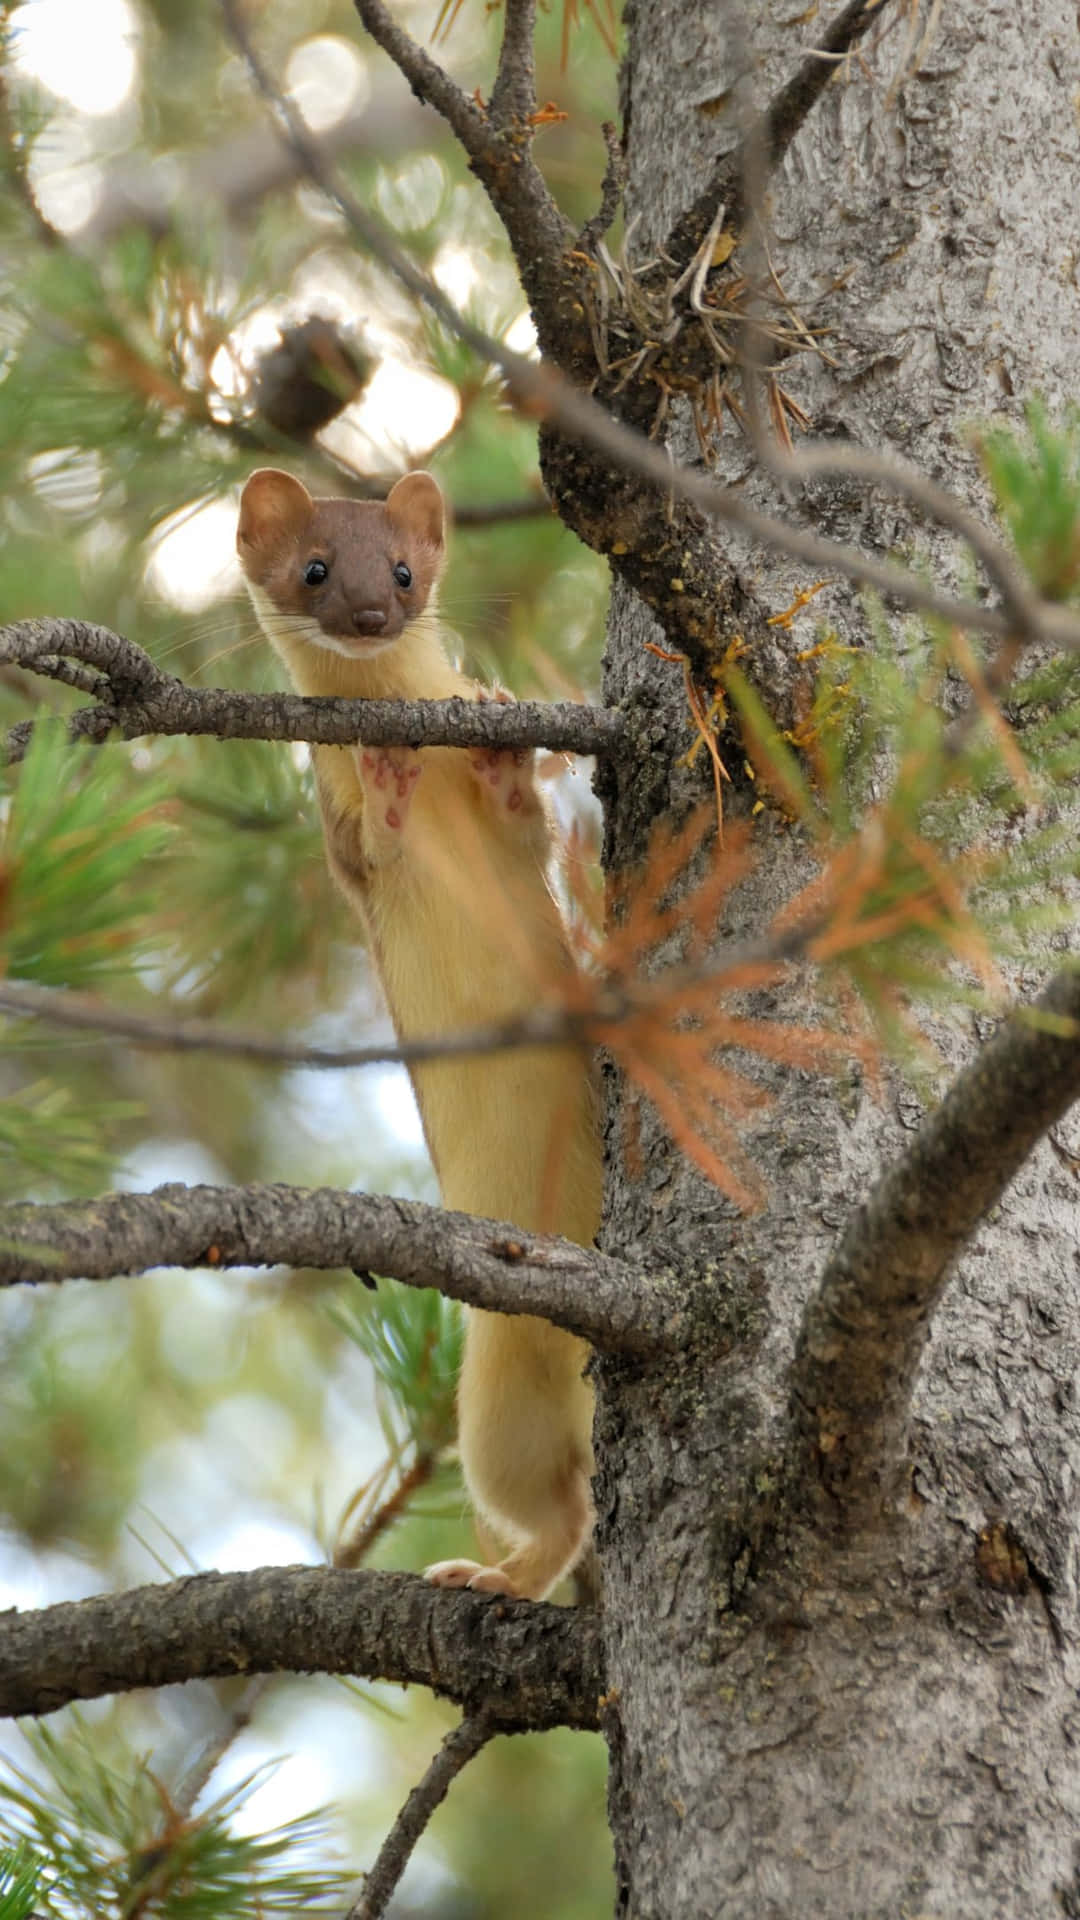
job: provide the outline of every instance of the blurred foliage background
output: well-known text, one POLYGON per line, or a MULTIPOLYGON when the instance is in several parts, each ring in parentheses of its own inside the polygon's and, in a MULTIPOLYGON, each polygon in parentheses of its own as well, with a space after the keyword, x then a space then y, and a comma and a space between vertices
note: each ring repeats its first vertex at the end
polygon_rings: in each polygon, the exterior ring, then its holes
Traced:
MULTIPOLYGON (((38 614, 79 616, 123 632, 188 681, 267 689, 278 675, 241 594, 232 551, 237 488, 255 464, 286 463, 320 493, 383 486, 410 466, 429 465, 465 519, 454 538, 443 606, 467 665, 526 694, 589 697, 596 688, 607 574, 540 503, 534 433, 504 410, 490 372, 411 309, 310 188, 294 182, 213 6, 166 0, 29 0, 3 9, 0 282, 0 622, 38 614)), ((11 1294, 0 1303, 0 1605, 36 1605, 204 1568, 318 1560, 331 1550, 345 1509, 371 1564, 414 1568, 465 1546, 464 1498, 448 1444, 457 1321, 435 1301, 339 1275, 162 1274, 141 1281, 11 1294)), ((38 727, 30 757, 0 788, 0 971, 12 978, 91 989, 130 1006, 240 1020, 324 1041, 359 1043, 387 1031, 355 927, 328 883, 304 750, 273 745, 161 739, 73 752, 58 725, 38 727)), ((209 1684, 115 1702, 3 1736, 0 1752, 0 1913, 81 1916, 336 1912, 455 1714, 420 1693, 278 1679, 249 1699, 209 1684)), ((177 1180, 326 1182, 437 1197, 403 1074, 287 1071, 134 1049, 6 1018, 0 1054, 0 1195, 44 1199, 177 1180)), ((261 0, 248 10, 261 50, 337 155, 342 171, 468 313, 527 348, 530 326, 498 225, 451 141, 368 42, 347 0, 261 0)), ((562 1734, 497 1741, 465 1772, 422 1844, 393 1909, 399 1915, 592 1920, 612 1903, 600 1740, 562 1734)), ((541 133, 538 156, 573 221, 594 211, 616 81, 606 13, 541 16, 539 93, 567 114, 541 133)), ((489 90, 500 18, 475 1, 445 26, 440 53, 465 87, 489 90)), ((73 703, 67 689, 11 669, 0 672, 0 727, 73 703)), ((428 41, 436 8, 399 1, 396 15, 428 41)))

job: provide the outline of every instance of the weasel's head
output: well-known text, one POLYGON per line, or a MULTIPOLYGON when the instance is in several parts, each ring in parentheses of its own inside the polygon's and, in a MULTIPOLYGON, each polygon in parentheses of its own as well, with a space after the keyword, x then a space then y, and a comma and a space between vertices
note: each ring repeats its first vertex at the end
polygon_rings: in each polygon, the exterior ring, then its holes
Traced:
POLYGON ((298 480, 276 469, 260 469, 246 482, 241 499, 236 548, 254 603, 272 638, 280 631, 355 659, 367 658, 392 644, 426 608, 445 559, 443 498, 436 482, 427 472, 409 473, 395 485, 384 503, 312 497, 298 480))

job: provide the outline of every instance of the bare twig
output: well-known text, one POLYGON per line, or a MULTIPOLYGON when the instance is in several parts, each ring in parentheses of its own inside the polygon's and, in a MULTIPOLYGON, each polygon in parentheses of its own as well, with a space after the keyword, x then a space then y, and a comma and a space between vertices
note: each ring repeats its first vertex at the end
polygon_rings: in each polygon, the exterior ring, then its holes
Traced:
MULTIPOLYGON (((208 203, 221 208, 229 219, 240 220, 251 215, 268 195, 288 189, 304 176, 296 155, 284 148, 269 130, 261 126, 233 136, 202 152, 179 159, 171 154, 167 167, 156 167, 144 152, 125 158, 106 168, 101 196, 88 223, 77 231, 74 244, 81 250, 103 251, 121 232, 138 225, 157 237, 202 216, 208 203)), ((367 153, 383 161, 415 144, 436 125, 423 107, 395 88, 385 88, 366 104, 314 137, 328 158, 367 153)))
MULTIPOLYGON (((563 256, 570 230, 531 155, 531 116, 535 105, 532 40, 536 0, 513 0, 508 9, 498 72, 489 112, 468 97, 392 17, 383 0, 354 0, 355 8, 367 31, 403 74, 416 96, 436 109, 459 138, 474 171, 507 230, 543 346, 549 349, 553 340, 562 336, 567 347, 573 337, 587 338, 580 328, 563 256)), ((221 0, 229 30, 246 57, 261 90, 279 114, 288 107, 257 63, 234 0, 221 0)), ((298 125, 295 113, 290 116, 294 130, 298 125)))
POLYGON ((208 1573, 36 1611, 0 1611, 0 1716, 49 1713, 75 1700, 205 1678, 285 1672, 323 1672, 428 1686, 469 1709, 481 1699, 501 1732, 567 1725, 594 1728, 603 1676, 598 1617, 586 1610, 527 1603, 434 1588, 415 1575, 312 1567, 269 1568, 243 1573, 208 1573))
POLYGON ((234 1706, 224 1714, 221 1725, 207 1741, 198 1757, 185 1775, 171 1801, 170 1818, 188 1819, 196 1803, 223 1759, 237 1739, 250 1725, 256 1709, 270 1684, 268 1675, 258 1675, 245 1686, 234 1706))
MULTIPOLYGON (((264 429, 261 419, 220 421, 207 405, 204 426, 258 457, 269 455, 276 460, 295 460, 306 469, 314 468, 333 483, 335 492, 354 499, 383 501, 401 473, 363 474, 339 451, 332 451, 315 439, 293 439, 272 428, 264 429)), ((449 518, 454 531, 478 529, 552 516, 554 509, 544 492, 539 489, 520 497, 487 502, 451 500, 447 502, 449 518)))
POLYGON ((819 41, 806 55, 793 77, 776 94, 766 113, 766 151, 769 168, 773 169, 781 160, 839 66, 872 26, 885 16, 891 0, 851 0, 832 21, 819 41))
POLYGON ((489 117, 494 126, 528 136, 530 116, 536 111, 534 37, 537 0, 505 0, 504 25, 496 78, 489 103, 489 117))
POLYGON ((464 1718, 460 1724, 447 1735, 418 1785, 411 1791, 382 1846, 359 1899, 348 1910, 344 1920, 381 1920, 421 1835, 458 1774, 499 1729, 486 1707, 464 1718))
POLYGON ((1080 969, 1058 974, 1030 1009, 1019 1009, 954 1082, 937 1111, 857 1210, 806 1309, 790 1384, 799 1450, 794 1474, 806 1473, 827 1494, 827 1510, 848 1525, 872 1523, 891 1501, 904 1460, 903 1436, 914 1378, 931 1319, 956 1256, 1040 1139, 1080 1095, 1080 969))
MULTIPOLYGON (((910 573, 752 509, 735 491, 671 462, 665 451, 612 418, 599 403, 561 377, 550 364, 537 365, 495 340, 462 316, 376 219, 336 179, 299 119, 274 86, 234 16, 233 0, 224 0, 234 35, 244 52, 259 87, 277 115, 285 138, 304 160, 308 173, 340 210, 357 237, 406 288, 486 361, 502 369, 518 407, 554 425, 568 438, 603 454, 617 467, 651 480, 667 496, 681 499, 816 568, 838 572, 917 609, 977 630, 1005 636, 1015 623, 1002 611, 940 594, 910 573)), ((1040 640, 1080 649, 1080 618, 1041 601, 1031 601, 1030 627, 1040 640)), ((1004 548, 995 549, 995 576, 1008 577, 1013 565, 1004 548)), ((981 532, 979 554, 984 563, 996 544, 981 532)), ((936 512, 932 489, 921 496, 928 513, 936 512)), ((835 471, 844 471, 844 455, 835 455, 835 471)), ((363 7, 381 6, 381 0, 362 0, 363 7)), ((902 491, 908 490, 906 473, 897 481, 902 491)), ((1012 592, 1028 606, 1019 585, 1012 592)))
POLYGON ((456 528, 466 529, 481 528, 542 517, 551 518, 555 509, 544 493, 540 492, 521 498, 501 501, 452 504, 450 510, 452 525, 456 528))
POLYGON ((1023 582, 1008 552, 958 499, 900 458, 853 446, 805 445, 790 454, 773 439, 763 441, 758 450, 777 477, 793 482, 833 475, 851 477, 905 496, 930 519, 951 530, 966 542, 1000 595, 1004 605, 1006 630, 1032 640, 1040 630, 1042 607, 1038 596, 1023 582))
MULTIPOLYGON (((268 130, 242 134, 219 149, 190 160, 186 183, 177 184, 171 162, 165 179, 145 162, 118 166, 109 178, 101 204, 77 241, 49 224, 37 205, 21 164, 15 166, 15 180, 45 244, 76 254, 90 246, 107 244, 119 231, 136 224, 162 236, 210 197, 217 197, 234 217, 266 194, 294 183, 305 174, 300 156, 268 130)), ((358 473, 340 453, 334 454, 312 437, 318 421, 304 429, 286 416, 276 418, 257 382, 255 417, 223 419, 211 409, 204 394, 191 393, 192 405, 207 429, 250 451, 288 457, 296 454, 335 478, 351 496, 382 500, 399 475, 373 476, 358 473)), ((402 144, 409 117, 400 104, 386 108, 373 104, 317 137, 326 158, 361 145, 383 154, 396 142, 402 144)), ((469 530, 551 515, 552 507, 541 491, 521 498, 483 503, 451 502, 450 517, 456 529, 469 530)), ((56 677, 95 691, 75 677, 78 669, 60 664, 56 677)), ((327 326, 316 317, 290 331, 300 337, 313 325, 327 326)), ((6 96, 0 79, 0 123, 6 116, 6 96)), ((309 383, 327 397, 327 384, 316 378, 309 383)), ((286 369, 287 383, 296 384, 297 369, 286 369)), ((421 109, 416 116, 422 126, 426 119, 421 109)), ((14 159, 17 144, 7 140, 14 159)), ((338 410, 350 397, 342 395, 338 410)))
POLYGON ((617 130, 613 122, 607 121, 601 124, 607 155, 599 208, 581 230, 574 243, 576 251, 594 256, 599 242, 612 226, 625 189, 626 177, 626 164, 617 130))
MULTIPOLYGON (((223 689, 194 689, 157 667, 145 652, 122 636, 81 621, 43 618, 0 628, 0 667, 9 664, 54 676, 55 656, 70 655, 99 671, 99 705, 79 709, 67 721, 71 738, 100 743, 113 734, 130 740, 149 733, 211 735, 219 739, 303 740, 315 744, 337 744, 549 747, 552 751, 603 752, 621 736, 623 723, 618 713, 571 704, 471 702, 466 700, 405 702, 307 698, 290 694, 252 694, 223 689)), ((6 737, 6 759, 18 762, 24 755, 35 723, 21 721, 6 737)))
MULTIPOLYGON (((333 1551, 333 1565, 351 1570, 361 1564, 381 1537, 399 1518, 416 1492, 428 1483, 434 1472, 438 1457, 434 1452, 419 1450, 408 1468, 402 1471, 391 1493, 361 1520, 352 1532, 339 1540, 333 1551)), ((342 1522, 342 1531, 355 1512, 356 1499, 350 1503, 342 1522)))
POLYGON ((46 1205, 19 1204, 0 1208, 0 1287, 75 1279, 102 1280, 164 1267, 221 1268, 283 1265, 321 1270, 362 1268, 492 1311, 540 1315, 608 1351, 646 1351, 680 1342, 688 1330, 680 1299, 665 1278, 562 1239, 416 1202, 328 1189, 309 1190, 280 1184, 214 1188, 175 1183, 147 1193, 114 1193, 93 1200, 46 1205))
MULTIPOLYGON (((965 540, 1001 598, 1011 630, 1031 640, 1038 619, 1039 599, 1023 581, 1010 554, 957 497, 944 490, 899 456, 881 454, 852 445, 804 444, 795 452, 768 430, 767 411, 761 406, 757 374, 765 339, 760 322, 760 290, 765 281, 766 179, 775 157, 777 103, 764 115, 756 116, 749 100, 745 108, 739 154, 742 170, 738 193, 748 225, 744 252, 749 286, 744 308, 744 323, 737 331, 737 349, 750 431, 757 456, 778 479, 790 483, 832 476, 853 478, 904 496, 931 519, 965 540)), ((850 44, 880 14, 883 0, 853 0, 826 37, 826 51, 850 44)), ((747 40, 740 7, 731 8, 731 31, 738 44, 747 40)))
POLYGON ((430 1038, 358 1047, 322 1048, 260 1032, 231 1029, 213 1021, 173 1018, 110 1005, 89 995, 17 981, 0 980, 0 1011, 44 1020, 52 1025, 124 1040, 138 1047, 167 1052, 207 1052, 257 1063, 331 1070, 393 1064, 416 1065, 435 1060, 539 1046, 581 1043, 585 1037, 586 1017, 560 1008, 540 1009, 509 1022, 430 1038))
MULTIPOLYGON (((749 437, 762 464, 777 478, 789 484, 834 475, 856 478, 901 495, 966 542, 1000 595, 1009 625, 984 681, 988 692, 1003 691, 1026 645, 1036 636, 1040 602, 1019 574, 1010 555, 963 503, 895 454, 886 456, 851 445, 804 443, 797 451, 770 429, 768 410, 762 403, 759 374, 766 361, 767 340, 761 322, 761 293, 768 265, 766 181, 775 157, 777 102, 764 115, 756 115, 749 97, 741 112, 741 137, 737 155, 742 169, 736 192, 746 220, 742 259, 748 283, 736 345, 749 437)), ((955 754, 961 750, 978 713, 975 700, 952 728, 950 750, 955 754)), ((742 9, 731 6, 731 31, 737 45, 749 46, 742 9)), ((841 29, 858 23, 859 4, 855 1, 835 25, 831 48, 841 29)), ((889 0, 864 0, 865 24, 889 0)), ((799 99, 808 97, 806 89, 795 89, 799 99)), ((745 51, 740 64, 750 67, 745 51)))
MULTIPOLYGON (((453 132, 472 161, 487 157, 493 145, 493 132, 483 107, 469 97, 434 59, 394 19, 382 0, 354 0, 355 8, 366 30, 402 73, 415 97, 436 111, 453 132)), ((251 66, 251 51, 242 22, 231 0, 223 0, 223 11, 229 32, 251 66)))

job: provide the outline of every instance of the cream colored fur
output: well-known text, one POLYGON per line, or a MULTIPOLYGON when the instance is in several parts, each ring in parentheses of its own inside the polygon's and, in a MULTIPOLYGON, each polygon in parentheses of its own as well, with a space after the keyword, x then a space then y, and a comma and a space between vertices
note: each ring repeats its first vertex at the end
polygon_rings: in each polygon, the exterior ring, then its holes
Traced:
MULTIPOLYGON (((499 809, 477 779, 466 750, 426 748, 404 827, 394 834, 369 814, 355 749, 320 747, 313 749, 331 866, 364 918, 398 1036, 448 1035, 532 1009, 570 965, 562 921, 545 878, 550 832, 542 807, 514 814, 499 809)), ((512 1549, 498 1569, 453 1561, 430 1571, 434 1579, 541 1597, 578 1558, 589 1538, 592 1395, 581 1374, 588 1354, 581 1342, 537 1319, 470 1312, 459 1395, 460 1446, 467 1486, 480 1516, 512 1549)), ((587 1061, 574 1049, 535 1049, 431 1063, 412 1074, 445 1206, 590 1243, 600 1220, 601 1163, 587 1061)), ((315 642, 315 623, 279 615, 258 587, 251 590, 257 613, 300 693, 369 698, 476 698, 478 689, 449 663, 430 609, 386 648, 357 660, 315 642)))

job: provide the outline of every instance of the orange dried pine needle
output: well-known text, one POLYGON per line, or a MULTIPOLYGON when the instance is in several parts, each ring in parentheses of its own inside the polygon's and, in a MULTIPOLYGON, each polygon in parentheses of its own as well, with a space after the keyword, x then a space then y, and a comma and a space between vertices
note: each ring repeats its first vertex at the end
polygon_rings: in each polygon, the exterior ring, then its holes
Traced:
POLYGON ((730 781, 730 776, 721 758, 716 739, 716 720, 724 711, 723 694, 713 695, 707 706, 694 681, 690 663, 685 654, 673 652, 652 641, 645 641, 646 649, 665 661, 682 665, 687 702, 698 737, 686 757, 685 764, 690 765, 699 746, 704 745, 710 757, 716 800, 718 828, 722 840, 724 827, 722 781, 730 781))

